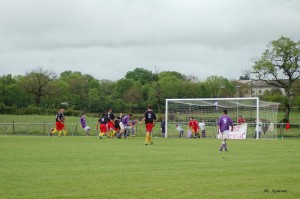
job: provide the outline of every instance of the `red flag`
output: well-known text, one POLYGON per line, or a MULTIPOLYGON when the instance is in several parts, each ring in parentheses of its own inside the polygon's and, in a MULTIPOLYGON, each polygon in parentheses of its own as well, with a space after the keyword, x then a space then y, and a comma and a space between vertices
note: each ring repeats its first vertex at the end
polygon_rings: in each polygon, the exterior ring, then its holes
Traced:
POLYGON ((286 124, 286 129, 285 127, 286 131, 289 129, 290 129, 290 123, 288 121, 286 124))

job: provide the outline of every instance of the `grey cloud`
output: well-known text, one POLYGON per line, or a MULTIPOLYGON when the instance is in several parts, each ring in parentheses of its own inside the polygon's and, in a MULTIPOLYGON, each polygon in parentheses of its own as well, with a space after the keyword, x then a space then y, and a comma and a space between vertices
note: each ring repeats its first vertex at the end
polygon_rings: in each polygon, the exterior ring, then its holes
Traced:
POLYGON ((258 0, 251 1, 243 0, 188 0, 184 1, 180 0, 117 0, 103 1, 91 0, 87 1, 75 0, 22 0, 18 1, 2 0, 0 4, 0 63, 1 67, 0 73, 23 73, 24 68, 28 69, 38 66, 53 68, 59 72, 75 68, 79 70, 86 70, 99 79, 109 76, 113 79, 118 79, 124 76, 127 71, 132 70, 136 67, 145 67, 153 71, 155 65, 162 70, 176 70, 188 75, 197 73, 201 80, 212 74, 222 75, 237 79, 241 74, 243 69, 251 65, 251 58, 260 55, 269 41, 277 39, 281 36, 287 36, 294 40, 299 41, 300 29, 297 25, 300 17, 300 1, 294 0, 266 0, 262 1, 258 0))

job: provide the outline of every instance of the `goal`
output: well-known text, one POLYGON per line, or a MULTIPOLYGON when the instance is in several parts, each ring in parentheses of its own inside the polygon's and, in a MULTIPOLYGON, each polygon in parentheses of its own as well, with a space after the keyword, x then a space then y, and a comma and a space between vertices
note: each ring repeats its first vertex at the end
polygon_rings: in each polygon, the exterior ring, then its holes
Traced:
MULTIPOLYGON (((228 115, 232 118, 234 125, 233 136, 230 136, 231 139, 244 139, 253 138, 257 139, 262 138, 268 138, 272 139, 277 138, 277 115, 279 103, 262 101, 257 97, 251 97, 247 98, 203 98, 181 99, 166 99, 165 121, 166 123, 165 137, 179 137, 178 127, 179 125, 184 132, 184 138, 189 136, 188 126, 189 118, 192 117, 199 122, 205 122, 205 136, 207 137, 216 138, 218 134, 217 129, 217 121, 222 114, 224 109, 228 109, 228 115), (237 123, 239 116, 245 120, 244 124, 237 123)), ((200 137, 201 135, 201 129, 200 131, 200 137)))

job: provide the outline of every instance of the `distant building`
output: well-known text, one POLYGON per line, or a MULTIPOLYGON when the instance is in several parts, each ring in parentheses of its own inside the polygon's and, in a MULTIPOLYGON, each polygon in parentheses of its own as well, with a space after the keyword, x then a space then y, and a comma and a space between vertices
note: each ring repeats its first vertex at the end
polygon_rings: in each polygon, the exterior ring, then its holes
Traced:
MULTIPOLYGON (((258 80, 239 80, 239 83, 245 84, 248 89, 246 89, 244 93, 244 97, 253 97, 263 95, 265 91, 271 91, 273 89, 277 89, 279 88, 271 85, 266 84, 264 81, 258 80)), ((280 88, 282 95, 285 95, 285 92, 283 88, 280 88)))

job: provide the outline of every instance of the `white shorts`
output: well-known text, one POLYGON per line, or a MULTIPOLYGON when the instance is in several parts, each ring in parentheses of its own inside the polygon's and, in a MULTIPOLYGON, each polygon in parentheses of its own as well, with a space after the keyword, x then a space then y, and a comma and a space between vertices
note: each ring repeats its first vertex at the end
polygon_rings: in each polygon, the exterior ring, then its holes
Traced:
POLYGON ((126 126, 126 128, 125 126, 126 130, 132 130, 134 128, 131 126, 126 126))
POLYGON ((84 127, 83 129, 86 131, 90 130, 90 127, 88 126, 84 127))
POLYGON ((227 139, 229 136, 229 132, 231 131, 228 130, 226 130, 222 132, 221 135, 221 139, 227 139))
POLYGON ((120 125, 120 129, 125 130, 125 125, 121 122, 118 124, 120 125))

